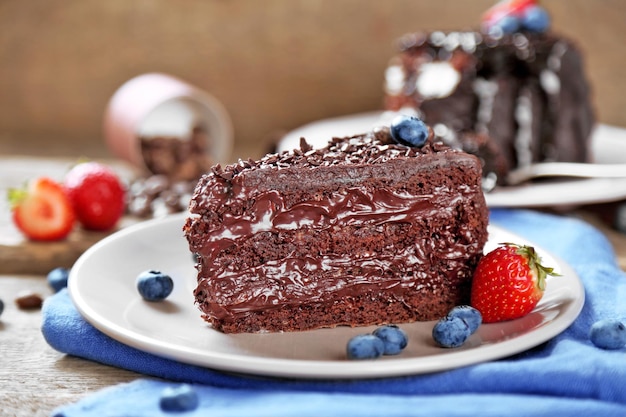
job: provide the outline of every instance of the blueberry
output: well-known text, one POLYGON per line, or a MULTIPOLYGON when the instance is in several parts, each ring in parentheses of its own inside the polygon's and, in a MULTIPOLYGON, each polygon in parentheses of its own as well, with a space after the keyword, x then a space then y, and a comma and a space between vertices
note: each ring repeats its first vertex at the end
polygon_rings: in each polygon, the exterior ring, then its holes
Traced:
POLYGON ((464 344, 471 334, 468 324, 461 318, 457 316, 452 317, 446 316, 436 323, 432 331, 432 337, 437 344, 442 347, 451 348, 458 347, 464 344))
POLYGON ((195 410, 198 407, 199 401, 197 394, 193 387, 187 384, 183 384, 176 387, 169 387, 163 390, 160 397, 160 406, 162 410, 167 411, 181 411, 179 412, 195 410))
POLYGON ((606 319, 595 322, 591 327, 589 335, 591 342, 599 348, 611 350, 616 349, 620 349, 626 346, 626 326, 621 321, 614 319, 606 319))
POLYGON ((171 277, 159 271, 153 270, 149 270, 138 275, 137 280, 137 288, 142 297, 147 301, 159 301, 164 299, 169 296, 173 289, 173 281, 171 277))
POLYGON ((0 299, 0 316, 1 316, 4 309, 4 301, 3 303, 2 299, 0 299))
POLYGON ((62 289, 67 287, 69 273, 68 269, 61 267, 57 267, 49 272, 47 275, 47 281, 49 285, 55 292, 59 292, 62 289))
POLYGON ((482 323, 482 316, 480 312, 476 309, 468 305, 461 305, 453 308, 448 314, 449 317, 458 317, 464 320, 467 324, 470 330, 470 333, 473 334, 478 328, 482 323))
POLYGON ((539 33, 544 32, 549 28, 551 21, 550 17, 546 10, 542 7, 538 6, 529 6, 523 13, 521 21, 522 27, 530 31, 539 33))
POLYGON ((378 337, 371 334, 361 334, 363 335, 358 335, 349 340, 347 347, 347 355, 349 359, 374 359, 382 356, 385 350, 384 342, 378 337))
POLYGON ((384 355, 395 355, 400 353, 408 344, 408 339, 406 333, 396 325, 388 325, 377 328, 373 333, 373 335, 381 339, 384 344, 384 355))
POLYGON ((427 141, 429 134, 428 128, 422 120, 415 116, 399 115, 392 120, 390 127, 391 138, 398 143, 409 146, 418 147, 422 147, 427 141))

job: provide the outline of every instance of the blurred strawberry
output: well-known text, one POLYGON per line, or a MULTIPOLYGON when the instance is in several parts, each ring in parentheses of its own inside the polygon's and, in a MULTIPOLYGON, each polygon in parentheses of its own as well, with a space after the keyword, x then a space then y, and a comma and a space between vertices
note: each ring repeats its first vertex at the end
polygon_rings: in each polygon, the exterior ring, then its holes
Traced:
POLYGON ((502 17, 510 15, 513 16, 520 17, 524 11, 524 10, 537 4, 537 0, 502 0, 497 3, 486 11, 483 15, 483 22, 490 22, 501 19, 502 17))
POLYGON ((13 222, 22 233, 31 240, 44 241, 53 241, 65 239, 72 230, 75 223, 75 215, 71 204, 66 195, 62 186, 55 181, 47 177, 40 177, 30 181, 26 187, 21 189, 10 189, 8 195, 13 215, 13 222))
POLYGON ((85 162, 74 166, 67 174, 64 181, 65 190, 74 209, 78 220, 84 228, 89 230, 104 231, 112 229, 123 215, 125 208, 125 189, 117 174, 107 165, 96 162, 85 162))

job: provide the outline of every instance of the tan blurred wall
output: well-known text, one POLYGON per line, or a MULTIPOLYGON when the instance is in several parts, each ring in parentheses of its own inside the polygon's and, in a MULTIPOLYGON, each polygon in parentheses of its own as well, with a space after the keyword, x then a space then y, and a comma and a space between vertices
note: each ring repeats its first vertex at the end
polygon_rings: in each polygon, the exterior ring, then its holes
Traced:
MULTIPOLYGON (((101 130, 101 120, 107 101, 118 87, 127 80, 142 73, 159 71, 178 76, 208 91, 222 101, 233 119, 236 138, 235 158, 256 157, 263 153, 271 141, 282 132, 321 118, 379 109, 382 102, 382 74, 388 60, 394 52, 394 40, 404 33, 421 29, 461 29, 475 27, 483 11, 494 2, 486 0, 173 0, 88 0, 80 1, 44 0, 0 0, 0 154, 29 152, 33 154, 107 156, 101 130)), ((596 108, 601 122, 626 126, 626 0, 544 0, 544 4, 552 14, 555 29, 578 40, 587 56, 587 66, 594 89, 596 108)))

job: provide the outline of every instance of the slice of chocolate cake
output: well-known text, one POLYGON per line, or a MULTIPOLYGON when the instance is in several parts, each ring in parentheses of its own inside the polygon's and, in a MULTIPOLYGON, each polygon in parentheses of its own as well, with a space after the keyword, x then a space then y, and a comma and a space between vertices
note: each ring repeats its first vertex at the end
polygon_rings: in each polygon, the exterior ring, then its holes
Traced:
POLYGON ((430 130, 426 143, 419 148, 394 143, 388 127, 369 134, 333 140, 326 148, 313 150, 302 140, 301 149, 266 156, 258 161, 243 161, 223 168, 216 166, 199 181, 190 205, 191 214, 183 228, 192 252, 197 254, 198 285, 195 291, 196 302, 206 320, 216 329, 227 333, 293 331, 340 326, 356 326, 438 319, 446 314, 452 306, 468 301, 472 274, 487 239, 488 213, 481 187, 481 168, 478 158, 435 141, 430 130))
POLYGON ((510 170, 539 162, 590 162, 590 140, 595 121, 590 94, 590 87, 585 75, 582 54, 575 43, 548 30, 549 18, 543 14, 540 28, 536 17, 524 27, 524 20, 528 14, 546 12, 531 1, 501 2, 488 14, 489 24, 483 23, 483 31, 449 32, 438 31, 405 35, 399 42, 399 52, 391 61, 385 75, 385 107, 390 110, 417 109, 419 115, 437 130, 437 125, 442 125, 459 136, 462 148, 477 155, 485 161, 484 174, 497 174, 499 183, 506 184, 505 177, 510 170), (476 134, 489 136, 491 142, 487 148, 484 141, 475 143, 471 140, 476 134), (505 162, 490 163, 494 157, 505 162), (487 154, 480 152, 487 149, 487 154))

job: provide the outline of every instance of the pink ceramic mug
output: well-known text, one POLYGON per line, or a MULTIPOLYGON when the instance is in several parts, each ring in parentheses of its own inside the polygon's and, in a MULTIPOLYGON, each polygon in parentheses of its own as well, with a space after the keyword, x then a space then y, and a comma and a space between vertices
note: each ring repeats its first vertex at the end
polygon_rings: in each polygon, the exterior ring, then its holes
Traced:
POLYGON ((104 136, 108 146, 115 155, 141 168, 145 168, 140 141, 141 136, 185 136, 200 123, 207 131, 208 144, 206 148, 212 161, 219 163, 227 163, 232 151, 233 137, 233 129, 229 115, 221 103, 211 95, 177 78, 162 73, 148 73, 134 78, 123 84, 114 94, 108 103, 104 118, 104 136))

